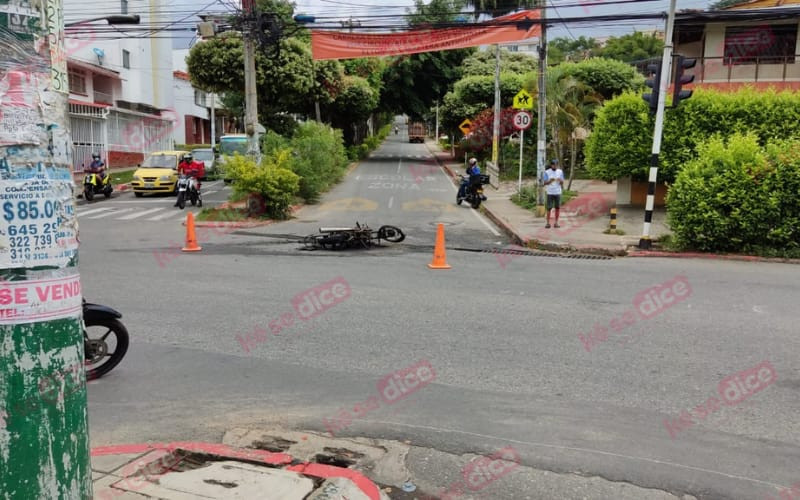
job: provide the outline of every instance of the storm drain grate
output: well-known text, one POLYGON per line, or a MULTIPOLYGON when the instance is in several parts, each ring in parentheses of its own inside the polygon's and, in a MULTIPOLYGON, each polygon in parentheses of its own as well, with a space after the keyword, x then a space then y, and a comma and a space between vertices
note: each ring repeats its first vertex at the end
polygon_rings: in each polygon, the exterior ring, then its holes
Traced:
POLYGON ((344 448, 338 448, 324 447, 323 451, 327 453, 319 453, 315 455, 314 461, 321 464, 330 465, 339 467, 348 468, 356 464, 358 460, 364 457, 364 454, 344 448))
POLYGON ((533 256, 546 257, 551 257, 575 259, 600 260, 611 260, 615 258, 609 255, 595 254, 567 253, 553 252, 548 252, 535 250, 525 251, 518 250, 492 249, 475 250, 465 249, 456 249, 454 250, 471 251, 478 251, 482 253, 487 253, 497 255, 533 256))

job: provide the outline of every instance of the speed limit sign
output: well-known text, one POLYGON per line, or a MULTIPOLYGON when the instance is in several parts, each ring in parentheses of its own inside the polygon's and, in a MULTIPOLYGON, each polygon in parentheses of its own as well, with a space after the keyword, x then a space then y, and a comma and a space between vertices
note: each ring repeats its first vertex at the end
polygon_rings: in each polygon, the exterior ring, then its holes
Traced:
POLYGON ((516 129, 521 130, 527 130, 531 126, 532 122, 532 116, 529 112, 525 111, 519 111, 513 115, 513 124, 516 129))

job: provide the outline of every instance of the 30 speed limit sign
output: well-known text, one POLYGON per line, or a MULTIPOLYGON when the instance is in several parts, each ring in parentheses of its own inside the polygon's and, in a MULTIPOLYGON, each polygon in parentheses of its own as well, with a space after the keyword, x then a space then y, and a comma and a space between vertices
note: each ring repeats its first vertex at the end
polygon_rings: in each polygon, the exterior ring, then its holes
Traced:
POLYGON ((521 130, 527 130, 531 126, 532 122, 532 116, 529 112, 525 111, 519 111, 513 115, 513 124, 516 129, 521 130))

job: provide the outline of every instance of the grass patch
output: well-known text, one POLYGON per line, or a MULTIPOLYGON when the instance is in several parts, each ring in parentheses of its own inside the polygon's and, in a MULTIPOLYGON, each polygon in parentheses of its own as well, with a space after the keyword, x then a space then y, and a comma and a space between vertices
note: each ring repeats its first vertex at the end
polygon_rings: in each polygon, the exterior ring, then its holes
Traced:
POLYGON ((132 170, 120 171, 121 172, 114 171, 110 173, 112 184, 126 184, 131 182, 135 171, 135 169, 130 169, 132 170))
POLYGON ((609 228, 603 231, 604 234, 624 235, 626 234, 623 230, 619 229, 611 229, 609 228))
MULTIPOLYGON (((523 187, 521 193, 514 194, 511 198, 512 202, 525 209, 535 211, 537 204, 537 188, 535 185, 523 187)), ((578 195, 578 191, 563 190, 561 197, 561 205, 565 204, 578 195)))
POLYGON ((247 219, 247 215, 245 209, 233 209, 229 208, 223 209, 213 208, 205 209, 205 208, 198 213, 197 218, 198 221, 243 221, 247 219))

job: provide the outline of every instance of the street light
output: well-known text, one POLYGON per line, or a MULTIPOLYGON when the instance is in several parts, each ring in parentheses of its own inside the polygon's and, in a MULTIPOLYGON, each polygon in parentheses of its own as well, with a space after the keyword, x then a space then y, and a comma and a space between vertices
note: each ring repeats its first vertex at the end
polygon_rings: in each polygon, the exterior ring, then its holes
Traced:
POLYGON ((114 24, 140 24, 140 15, 121 15, 112 15, 100 17, 79 21, 69 23, 65 23, 65 27, 70 27, 89 23, 99 21, 107 21, 109 25, 114 24))

